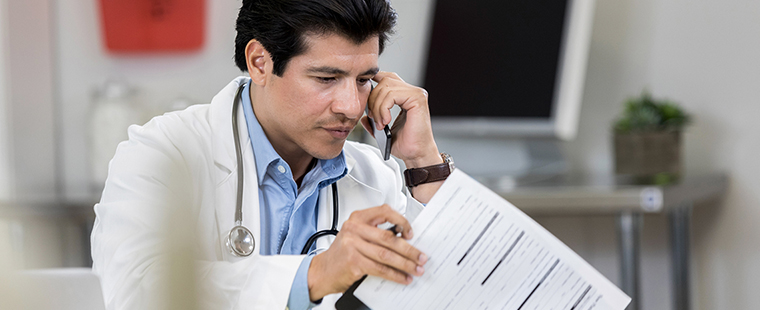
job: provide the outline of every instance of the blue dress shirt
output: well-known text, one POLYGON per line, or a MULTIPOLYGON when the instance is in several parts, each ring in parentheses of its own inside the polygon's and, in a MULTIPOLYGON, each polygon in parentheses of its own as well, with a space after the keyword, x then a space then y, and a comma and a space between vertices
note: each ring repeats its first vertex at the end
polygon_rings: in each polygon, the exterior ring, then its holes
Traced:
MULTIPOLYGON (((304 176, 300 189, 296 184, 289 166, 274 149, 264 132, 253 111, 250 95, 250 81, 249 79, 242 94, 242 104, 255 159, 259 189, 259 196, 261 225, 259 250, 261 255, 299 255, 309 237, 317 231, 317 209, 319 190, 330 185, 346 175, 347 171, 343 152, 333 159, 321 160, 304 176)), ((291 289, 288 305, 290 310, 307 309, 314 306, 309 297, 307 278, 308 270, 313 254, 304 259, 299 267, 291 289)))

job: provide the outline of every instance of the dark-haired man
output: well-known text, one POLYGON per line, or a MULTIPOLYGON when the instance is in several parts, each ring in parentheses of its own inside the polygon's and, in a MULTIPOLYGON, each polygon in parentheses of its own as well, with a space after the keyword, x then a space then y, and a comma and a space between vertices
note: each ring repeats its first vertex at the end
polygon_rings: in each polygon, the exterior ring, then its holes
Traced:
POLYGON ((153 292, 160 286, 156 275, 169 264, 156 246, 160 241, 162 212, 178 196, 194 223, 203 307, 218 309, 303 309, 315 306, 330 308, 338 295, 366 273, 406 284, 423 274, 427 256, 407 243, 413 235, 407 216, 414 216, 439 188, 449 169, 434 143, 425 90, 409 85, 393 73, 379 71, 377 60, 395 23, 395 13, 386 0, 245 0, 238 16, 235 63, 250 76, 234 79, 210 103, 158 117, 141 127, 130 127, 130 139, 120 145, 112 162, 101 202, 95 208, 98 217, 92 235, 94 269, 101 277, 108 309, 143 309, 162 296, 153 292), (384 161, 375 147, 345 141, 349 133, 360 120, 368 130, 390 123, 390 108, 398 104, 405 112, 406 122, 396 130, 391 152, 411 169, 444 171, 440 178, 406 183, 395 160, 384 161), (241 224, 252 232, 253 254, 230 251, 236 247, 227 239, 234 226, 241 224), (337 215, 337 236, 320 237, 311 245, 307 242, 317 231, 328 230, 337 215), (240 160, 236 155, 232 121, 239 125, 240 160), (236 203, 241 196, 242 222, 237 224, 236 203), (401 238, 377 225, 395 225, 401 238), (366 105, 376 124, 363 116, 366 105), (234 109, 241 111, 233 121, 234 109), (378 82, 372 91, 371 80, 378 82))

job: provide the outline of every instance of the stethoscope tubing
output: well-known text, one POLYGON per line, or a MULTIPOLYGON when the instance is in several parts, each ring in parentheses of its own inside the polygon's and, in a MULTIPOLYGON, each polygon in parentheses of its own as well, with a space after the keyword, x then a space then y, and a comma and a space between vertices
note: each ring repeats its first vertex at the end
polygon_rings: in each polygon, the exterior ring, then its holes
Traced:
POLYGON ((314 242, 319 238, 323 236, 332 235, 337 236, 338 232, 337 227, 339 210, 338 205, 338 192, 336 184, 338 182, 332 183, 333 215, 331 229, 318 231, 309 238, 301 252, 302 255, 308 254, 311 247, 314 242))
POLYGON ((235 225, 242 225, 242 203, 244 178, 243 171, 243 165, 241 149, 238 130, 237 119, 238 106, 240 103, 240 97, 245 86, 244 82, 239 88, 236 95, 233 108, 232 117, 232 122, 237 165, 238 174, 237 178, 238 182, 237 185, 235 219, 235 225))

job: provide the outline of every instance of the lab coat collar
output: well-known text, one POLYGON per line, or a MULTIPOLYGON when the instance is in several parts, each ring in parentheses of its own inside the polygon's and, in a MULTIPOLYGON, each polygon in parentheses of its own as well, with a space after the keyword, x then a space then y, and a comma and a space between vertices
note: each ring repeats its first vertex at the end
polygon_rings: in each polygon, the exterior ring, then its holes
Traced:
MULTIPOLYGON (((350 175, 352 171, 356 164, 356 161, 351 154, 346 154, 345 156, 347 172, 347 175, 350 175)), ((345 150, 344 153, 345 155, 345 150)))
MULTIPOLYGON (((213 135, 213 151, 215 163, 219 167, 223 168, 229 173, 236 171, 236 160, 234 143, 233 139, 232 126, 230 122, 234 98, 237 91, 238 87, 249 78, 240 76, 227 85, 212 99, 211 103, 210 114, 211 128, 213 135)), ((247 130, 245 123, 244 116, 241 109, 238 113, 238 127, 241 139, 241 147, 245 150, 244 145, 251 142, 245 142, 248 138, 247 130)))

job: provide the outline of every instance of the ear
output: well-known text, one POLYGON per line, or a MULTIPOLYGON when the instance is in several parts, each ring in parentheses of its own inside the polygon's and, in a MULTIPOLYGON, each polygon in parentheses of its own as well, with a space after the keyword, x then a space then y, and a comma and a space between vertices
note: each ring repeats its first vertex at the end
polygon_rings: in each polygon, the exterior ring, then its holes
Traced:
POLYGON ((271 67, 271 58, 269 54, 265 49, 261 43, 254 39, 253 39, 248 42, 245 50, 247 67, 249 73, 253 83, 261 86, 265 85, 268 73, 267 66, 271 67))

